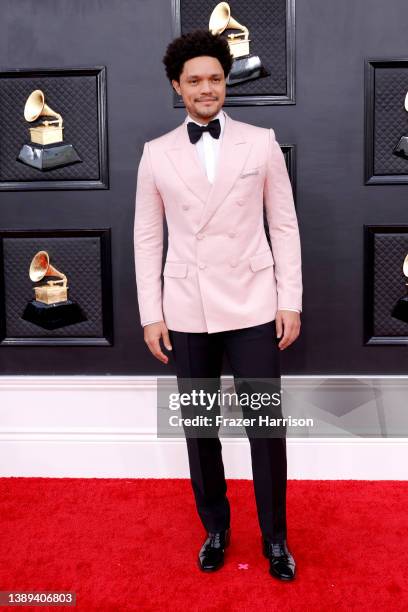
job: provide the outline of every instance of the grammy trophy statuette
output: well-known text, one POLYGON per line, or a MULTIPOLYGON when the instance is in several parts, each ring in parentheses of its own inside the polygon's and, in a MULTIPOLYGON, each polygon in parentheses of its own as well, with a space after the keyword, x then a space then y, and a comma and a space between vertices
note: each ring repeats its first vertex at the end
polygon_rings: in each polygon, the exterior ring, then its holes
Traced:
POLYGON ((24 110, 24 117, 29 123, 41 118, 42 123, 29 128, 31 142, 26 142, 22 147, 16 160, 42 171, 51 170, 55 168, 74 164, 82 161, 74 148, 72 144, 67 144, 63 142, 63 120, 61 115, 50 108, 45 102, 45 96, 42 90, 38 89, 32 92, 27 99, 24 110), (56 119, 42 121, 42 117, 56 117, 56 119))
MULTIPOLYGON (((403 158, 408 159, 408 136, 402 136, 393 151, 395 155, 403 158)), ((404 109, 408 112, 408 91, 405 97, 404 105, 404 109)))
POLYGON ((214 34, 221 34, 229 30, 239 30, 239 33, 231 33, 227 34, 227 39, 234 61, 226 82, 227 86, 232 86, 247 81, 269 76, 269 74, 263 66, 260 58, 256 55, 250 55, 249 44, 250 41, 248 28, 242 25, 231 16, 231 10, 228 2, 219 2, 215 7, 211 14, 209 22, 209 30, 214 34))
MULTIPOLYGON (((399 299, 395 305, 391 313, 393 317, 398 319, 404 322, 408 323, 408 291, 407 294, 399 299)), ((403 268, 403 274, 408 278, 408 253, 404 259, 403 268)), ((406 283, 406 284, 408 288, 408 283, 406 283)))
POLYGON ((67 277, 50 264, 48 252, 39 250, 33 258, 29 270, 29 277, 34 282, 39 282, 49 278, 45 283, 34 287, 35 299, 28 303, 21 318, 45 329, 52 330, 87 320, 85 316, 78 304, 68 299, 68 294, 67 277))

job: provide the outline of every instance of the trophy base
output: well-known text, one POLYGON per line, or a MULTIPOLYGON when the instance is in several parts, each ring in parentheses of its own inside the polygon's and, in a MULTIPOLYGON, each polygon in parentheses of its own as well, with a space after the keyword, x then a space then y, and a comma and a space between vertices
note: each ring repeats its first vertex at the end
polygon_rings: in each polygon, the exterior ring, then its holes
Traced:
POLYGON ((391 313, 393 317, 398 319, 404 322, 408 323, 408 296, 399 299, 395 305, 391 313))
POLYGON ((27 303, 26 307, 22 316, 23 319, 47 330, 53 330, 77 323, 82 322, 87 320, 79 305, 69 300, 54 304, 46 304, 33 299, 32 301, 27 303))
POLYGON ((404 136, 402 137, 401 137, 398 143, 394 149, 393 152, 394 155, 407 159, 408 159, 408 136, 404 136))
POLYGON ((259 56, 251 55, 247 55, 249 56, 238 59, 234 59, 231 70, 226 81, 226 86, 233 86, 246 81, 253 80, 270 76, 270 74, 263 66, 259 56))
POLYGON ((35 300, 47 304, 53 304, 62 302, 66 302, 68 299, 68 287, 64 286, 56 285, 52 286, 46 285, 41 286, 34 288, 35 300))
POLYGON ((43 145, 32 143, 25 143, 20 150, 17 160, 29 166, 37 169, 41 171, 45 171, 81 162, 82 161, 74 148, 72 144, 63 144, 43 145))

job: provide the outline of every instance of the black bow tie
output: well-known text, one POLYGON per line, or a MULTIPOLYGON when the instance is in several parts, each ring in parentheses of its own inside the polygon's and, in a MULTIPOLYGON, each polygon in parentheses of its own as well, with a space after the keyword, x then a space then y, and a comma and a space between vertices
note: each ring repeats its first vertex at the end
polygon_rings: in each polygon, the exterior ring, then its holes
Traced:
POLYGON ((221 132, 221 128, 219 119, 215 119, 210 122, 205 126, 201 126, 196 123, 192 122, 188 122, 187 125, 188 132, 191 144, 195 144, 199 140, 203 132, 208 131, 214 139, 218 139, 221 132))

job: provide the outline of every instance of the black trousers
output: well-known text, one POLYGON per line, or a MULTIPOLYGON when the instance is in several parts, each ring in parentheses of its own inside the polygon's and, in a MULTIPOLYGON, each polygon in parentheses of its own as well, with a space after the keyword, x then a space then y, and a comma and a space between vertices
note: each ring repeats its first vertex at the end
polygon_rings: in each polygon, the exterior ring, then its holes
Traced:
MULTIPOLYGON (((223 355, 226 351, 234 378, 236 391, 239 396, 237 384, 246 378, 280 380, 280 354, 274 321, 252 327, 213 333, 193 333, 168 330, 170 338, 180 392, 185 391, 185 380, 189 378, 216 381, 219 389, 223 355)), ((259 437, 259 430, 251 435, 251 428, 245 429, 250 443, 253 481, 259 523, 262 534, 278 542, 286 538, 286 488, 287 482, 286 427, 279 437, 259 437)), ((206 531, 220 531, 230 527, 230 511, 222 457, 222 445, 216 434, 212 437, 186 437, 191 481, 199 516, 206 531)), ((280 407, 273 410, 273 416, 282 416, 280 407)))

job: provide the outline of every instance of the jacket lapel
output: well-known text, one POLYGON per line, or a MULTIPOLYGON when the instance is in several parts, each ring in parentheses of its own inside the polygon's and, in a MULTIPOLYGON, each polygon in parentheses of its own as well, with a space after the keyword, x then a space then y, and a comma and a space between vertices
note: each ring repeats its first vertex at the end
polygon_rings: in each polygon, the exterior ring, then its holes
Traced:
POLYGON ((238 123, 225 113, 226 117, 223 135, 220 147, 215 178, 213 184, 209 182, 204 170, 201 166, 195 146, 190 142, 185 123, 181 124, 177 129, 174 143, 166 152, 173 166, 174 170, 189 190, 201 200, 204 204, 197 231, 203 227, 210 219, 231 190, 243 167, 251 149, 251 143, 247 142, 240 134, 238 123))
POLYGON ((240 132, 238 122, 235 121, 225 113, 226 118, 222 140, 220 149, 214 182, 203 210, 197 230, 200 230, 210 219, 228 195, 239 176, 251 149, 251 143, 247 142, 240 132))
POLYGON ((174 170, 190 191, 204 203, 207 201, 212 185, 208 180, 204 169, 201 167, 196 148, 190 141, 185 123, 183 123, 176 129, 176 137, 173 146, 166 151, 166 153, 172 163, 174 170))

